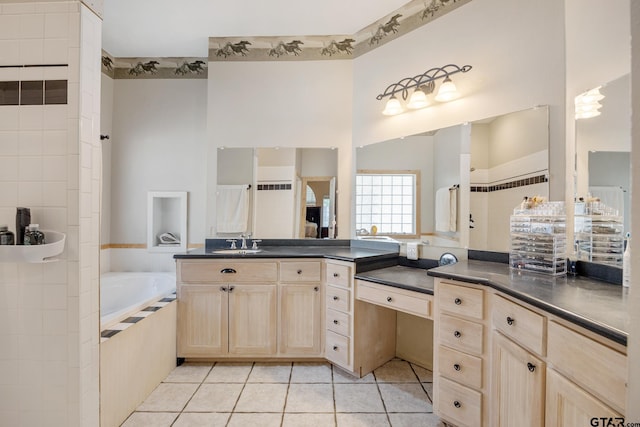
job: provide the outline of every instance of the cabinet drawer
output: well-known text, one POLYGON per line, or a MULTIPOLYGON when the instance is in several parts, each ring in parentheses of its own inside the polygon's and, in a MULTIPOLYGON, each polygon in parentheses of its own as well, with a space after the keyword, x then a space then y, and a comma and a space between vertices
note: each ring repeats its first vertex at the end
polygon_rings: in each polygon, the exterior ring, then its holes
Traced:
POLYGON ((345 289, 339 288, 332 286, 327 286, 326 290, 327 306, 329 308, 340 311, 345 312, 345 313, 350 311, 350 291, 345 289))
POLYGON ((598 397, 613 408, 621 413, 625 413, 626 393, 627 359, 625 355, 587 337, 569 329, 551 320, 549 324, 548 339, 548 363, 565 375, 571 380, 583 387, 590 393, 598 397))
POLYGON ((346 336, 350 336, 350 315, 342 312, 330 309, 327 309, 326 322, 326 328, 331 331, 346 336))
POLYGON ((350 365, 350 338, 328 331, 326 333, 326 357, 329 361, 333 362, 342 367, 348 368, 350 365))
POLYGON ((280 262, 280 281, 285 282, 319 282, 321 279, 321 261, 305 261, 303 262, 280 262))
POLYGON ((344 287, 351 287, 352 275, 351 271, 351 267, 344 265, 329 263, 329 261, 326 265, 326 280, 328 284, 331 284, 344 287))
POLYGON ((189 261, 179 263, 180 271, 179 280, 184 283, 204 283, 219 282, 223 283, 242 282, 273 282, 277 281, 278 272, 277 263, 273 262, 240 262, 236 261, 224 262, 199 262, 189 261))
POLYGON ((461 427, 465 426, 474 427, 481 425, 482 405, 482 397, 480 393, 451 381, 440 377, 439 384, 439 403, 438 407, 439 411, 439 415, 446 419, 454 422, 461 427))
POLYGON ((530 310, 497 295, 495 298, 492 317, 494 327, 510 338, 540 355, 544 355, 545 328, 546 318, 530 310))
POLYGON ((442 314, 440 317, 439 326, 439 337, 440 343, 465 352, 481 355, 483 350, 483 325, 470 321, 442 314))
POLYGON ((482 387, 482 359, 465 353, 460 352, 441 345, 438 349, 438 369, 440 374, 445 376, 458 382, 478 389, 482 387))
POLYGON ((445 282, 440 282, 438 288, 438 302, 440 310, 449 312, 455 314, 479 319, 483 319, 483 309, 484 299, 482 290, 453 284, 445 282))
POLYGON ((432 297, 428 295, 404 290, 365 281, 356 280, 356 298, 371 303, 426 318, 431 318, 431 305, 432 297))

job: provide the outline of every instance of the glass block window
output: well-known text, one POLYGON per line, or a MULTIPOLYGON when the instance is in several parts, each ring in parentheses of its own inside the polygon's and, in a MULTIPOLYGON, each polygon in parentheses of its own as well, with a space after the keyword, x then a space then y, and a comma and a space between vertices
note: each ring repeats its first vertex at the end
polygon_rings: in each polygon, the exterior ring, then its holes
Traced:
POLYGON ((356 177, 356 229, 362 229, 371 230, 372 225, 376 226, 379 234, 401 234, 416 235, 416 174, 408 173, 358 173, 356 177))

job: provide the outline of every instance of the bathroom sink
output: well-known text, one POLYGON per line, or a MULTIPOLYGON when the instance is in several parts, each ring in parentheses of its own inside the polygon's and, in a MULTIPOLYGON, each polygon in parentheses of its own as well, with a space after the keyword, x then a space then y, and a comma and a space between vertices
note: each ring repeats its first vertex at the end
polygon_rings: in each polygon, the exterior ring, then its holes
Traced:
POLYGON ((227 254, 231 255, 236 254, 241 255, 258 253, 262 251, 262 249, 218 249, 220 250, 215 250, 210 253, 217 254, 227 254))
POLYGON ((372 235, 366 236, 357 236, 357 239, 364 240, 372 240, 383 241, 394 242, 398 242, 397 240, 392 238, 388 236, 378 236, 372 235))

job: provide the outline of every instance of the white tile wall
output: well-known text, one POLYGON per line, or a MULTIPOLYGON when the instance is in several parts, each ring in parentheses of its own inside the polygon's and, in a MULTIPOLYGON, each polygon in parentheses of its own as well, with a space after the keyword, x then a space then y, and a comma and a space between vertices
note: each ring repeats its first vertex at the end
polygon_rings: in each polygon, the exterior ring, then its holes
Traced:
POLYGON ((0 3, 0 65, 68 63, 70 67, 9 69, 0 69, 0 80, 39 79, 65 79, 69 81, 67 105, 4 107, 0 118, 0 190, 0 222, 14 227, 16 206, 31 207, 32 222, 39 222, 42 228, 67 232, 67 244, 59 262, 44 264, 0 264, 0 425, 42 426, 73 426, 98 425, 98 350, 99 342, 98 309, 99 235, 95 232, 99 219, 99 197, 100 179, 99 112, 100 70, 101 20, 77 1, 53 1, 49 3, 32 2, 0 3), (80 136, 80 117, 88 128, 80 136), (81 218, 80 203, 86 207, 81 218), (88 273, 80 275, 81 265, 88 273))

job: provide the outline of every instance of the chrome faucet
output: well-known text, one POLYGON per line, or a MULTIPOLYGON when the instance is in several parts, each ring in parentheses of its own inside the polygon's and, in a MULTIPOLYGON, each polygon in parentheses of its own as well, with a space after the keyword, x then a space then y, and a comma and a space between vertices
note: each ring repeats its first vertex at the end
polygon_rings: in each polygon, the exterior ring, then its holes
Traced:
POLYGON ((248 233, 244 234, 244 233, 240 235, 240 237, 242 240, 241 247, 240 249, 244 250, 248 249, 246 243, 246 239, 251 237, 251 233, 248 233))

